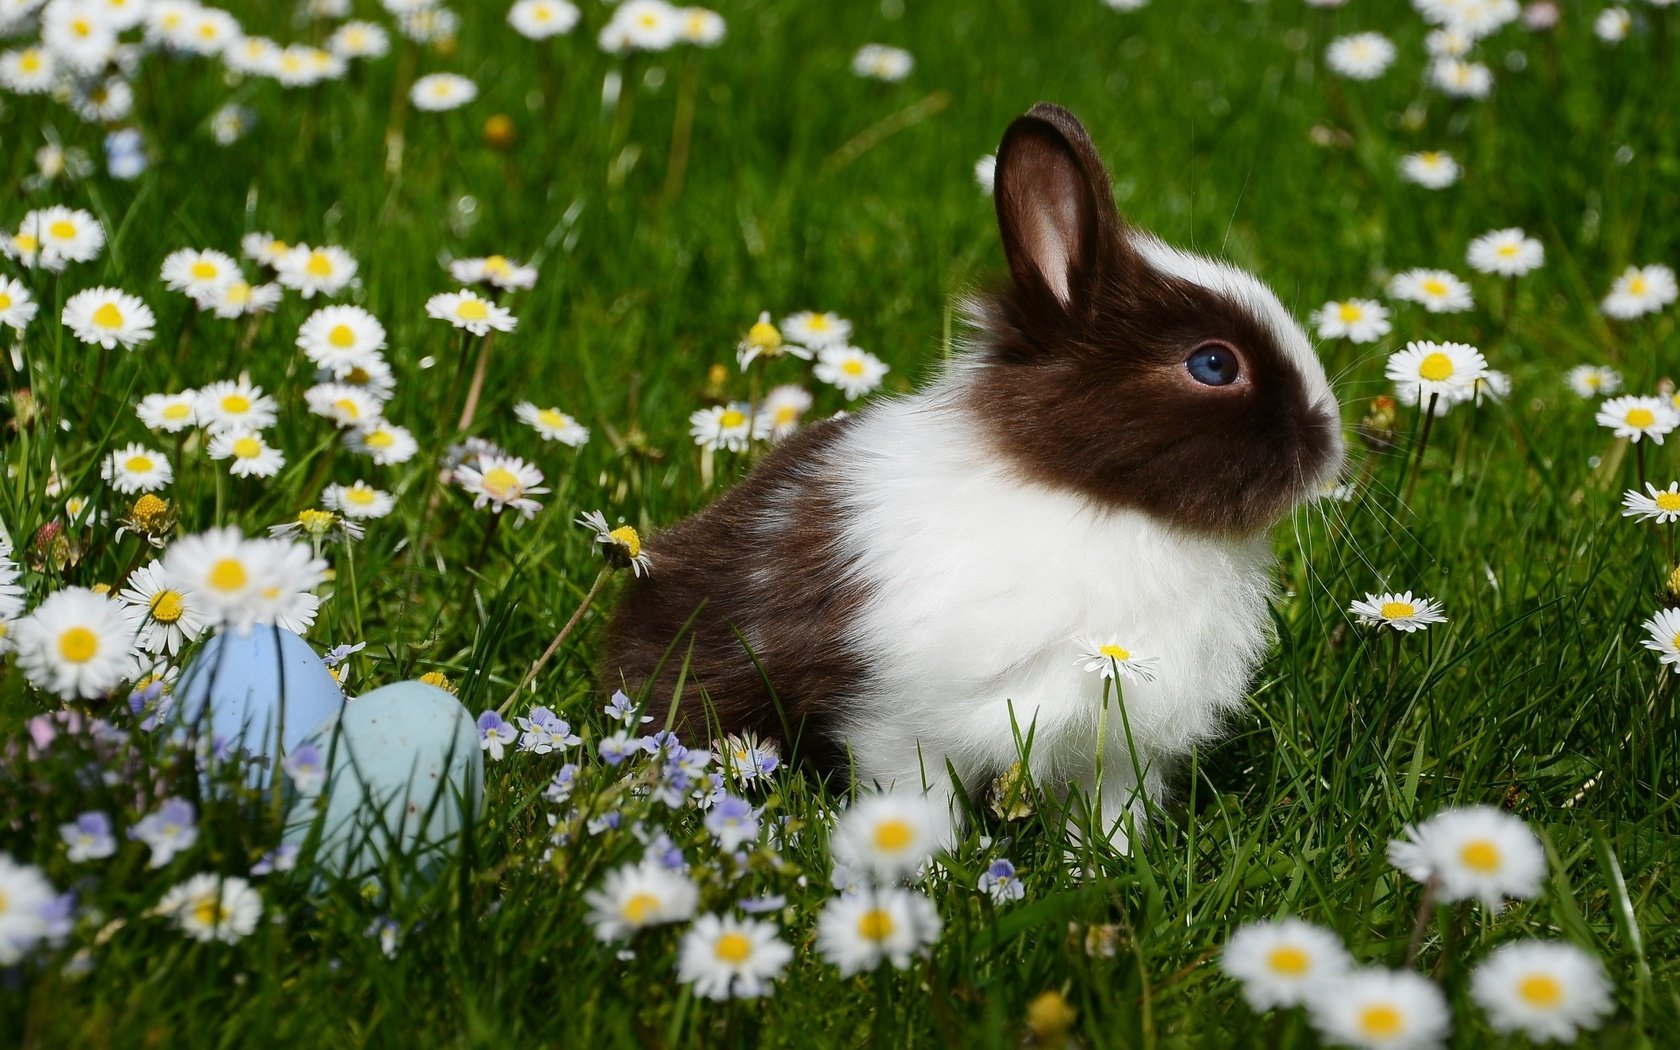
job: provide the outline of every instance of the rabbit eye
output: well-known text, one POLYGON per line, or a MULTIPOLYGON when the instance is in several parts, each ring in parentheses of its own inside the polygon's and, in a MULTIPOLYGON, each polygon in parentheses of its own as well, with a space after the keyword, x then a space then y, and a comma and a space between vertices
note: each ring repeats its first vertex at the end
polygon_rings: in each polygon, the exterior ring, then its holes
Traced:
POLYGON ((1198 347, 1185 359, 1185 367, 1195 381, 1204 385, 1217 387, 1230 385, 1237 380, 1240 370, 1239 359, 1233 348, 1220 343, 1209 343, 1198 347))

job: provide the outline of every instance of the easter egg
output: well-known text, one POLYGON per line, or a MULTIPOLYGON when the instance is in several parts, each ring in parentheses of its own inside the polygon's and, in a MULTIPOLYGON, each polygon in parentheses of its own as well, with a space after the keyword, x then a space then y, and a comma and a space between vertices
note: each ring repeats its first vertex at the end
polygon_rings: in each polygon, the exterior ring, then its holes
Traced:
MULTIPOLYGON (((211 638, 183 670, 175 694, 182 721, 202 734, 212 734, 228 746, 264 758, 272 758, 276 741, 283 753, 289 752, 343 707, 344 697, 340 687, 316 652, 298 635, 277 626, 261 625, 242 631, 233 628, 211 638)), ((265 781, 267 770, 258 770, 265 781)))
POLYGON ((327 874, 357 878, 373 872, 394 852, 408 859, 404 868, 426 878, 456 849, 460 827, 482 811, 482 761, 475 721, 453 695, 423 682, 406 681, 382 687, 353 700, 308 739, 323 755, 328 773, 322 788, 300 794, 289 815, 284 841, 303 845, 318 820, 322 831, 316 864, 327 874))

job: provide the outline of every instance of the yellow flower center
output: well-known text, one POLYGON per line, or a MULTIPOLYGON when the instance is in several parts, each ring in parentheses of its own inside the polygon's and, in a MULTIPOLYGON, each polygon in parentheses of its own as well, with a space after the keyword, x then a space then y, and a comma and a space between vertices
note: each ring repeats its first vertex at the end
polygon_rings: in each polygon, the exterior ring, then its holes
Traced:
POLYGON ((1372 1038, 1392 1038, 1402 1033, 1405 1028, 1403 1015, 1396 1007, 1385 1004, 1378 1004, 1366 1007, 1359 1013, 1358 1022, 1361 1033, 1372 1038))
POLYGON ((191 409, 189 405, 183 402, 176 402, 166 405, 160 414, 165 420, 176 421, 187 419, 190 415, 191 409))
POLYGON ((223 411, 235 415, 239 415, 249 412, 252 407, 251 399, 239 394, 230 394, 223 397, 220 402, 220 406, 223 411))
POLYGON ((347 349, 355 343, 355 333, 348 325, 340 324, 333 327, 329 332, 327 338, 330 344, 341 349, 347 349))
POLYGON ((1501 244, 1497 249, 1497 254, 1502 257, 1507 258, 1514 257, 1518 251, 1518 245, 1513 243, 1501 244))
POLYGON ((202 280, 212 279, 217 276, 218 271, 215 265, 207 261, 200 260, 193 263, 189 270, 192 277, 202 280))
POLYGON ((193 917, 201 925, 207 927, 215 927, 220 925, 229 918, 228 912, 222 908, 218 900, 211 897, 203 897, 192 908, 193 917))
POLYGON ((1099 646, 1099 655, 1121 661, 1131 660, 1131 653, 1119 644, 1109 643, 1099 646))
POLYGON ((227 302, 234 305, 243 306, 250 300, 252 288, 248 283, 241 281, 228 285, 223 294, 227 302))
POLYGON ((621 546, 632 559, 640 557, 642 546, 638 532, 631 526, 626 525, 612 530, 607 535, 621 546))
POLYGON ((317 250, 311 252, 306 263, 305 270, 309 275, 317 277, 327 277, 333 273, 333 265, 331 260, 324 252, 317 250))
POLYGON ((250 436, 244 436, 233 441, 232 450, 234 457, 241 459, 252 459, 261 456, 264 450, 264 446, 260 439, 250 436))
POLYGON ((542 409, 537 414, 538 421, 545 426, 553 428, 564 428, 571 425, 571 419, 564 414, 554 409, 542 409))
POLYGON ((1311 967, 1310 957, 1303 949, 1289 944, 1274 949, 1269 955, 1267 961, 1269 967, 1272 971, 1291 977, 1301 977, 1308 973, 1311 967))
POLYGON ((783 406, 776 409, 773 415, 773 422, 778 427, 790 425, 797 421, 799 414, 799 410, 791 406, 783 406))
POLYGON ((898 852, 909 846, 914 836, 913 829, 906 821, 899 819, 888 819, 878 824, 873 835, 875 847, 884 852, 898 852))
POLYGON ((840 370, 850 376, 856 377, 861 376, 864 372, 864 364, 859 360, 854 358, 843 361, 840 365, 840 370))
POLYGON ((392 447, 395 443, 395 436, 388 430, 381 429, 370 432, 364 436, 363 441, 369 448, 383 449, 392 447))
POLYGON ((431 671, 420 676, 419 680, 424 683, 453 693, 455 691, 448 679, 441 671, 431 671))
POLYGON ((1680 492, 1666 491, 1657 494, 1654 501, 1657 507, 1662 510, 1671 512, 1680 511, 1680 492))
POLYGON ((76 226, 72 222, 65 220, 57 220, 49 225, 48 231, 51 236, 57 239, 64 240, 73 238, 77 232, 76 226))
POLYGON ((1441 297, 1446 295, 1448 291, 1446 283, 1438 279, 1430 278, 1423 281, 1421 287, 1425 294, 1432 297, 1441 297))
POLYGON ((504 467, 495 467, 482 476, 481 487, 494 498, 505 501, 512 496, 517 496, 522 488, 516 475, 504 467))
POLYGON ((735 409, 727 409, 719 416, 719 426, 724 429, 732 429, 744 425, 747 418, 745 414, 735 409))
POLYGON ((1637 407, 1627 410, 1625 417, 1626 423, 1636 428, 1643 429, 1652 426, 1655 422, 1655 414, 1650 410, 1643 407, 1637 407))
MULTIPOLYGON (((505 277, 511 273, 511 268, 506 258, 500 255, 492 255, 485 258, 483 263, 485 272, 505 277)), ((545 9, 542 16, 548 16, 545 9)))
POLYGON ((1643 274, 1637 274, 1629 281, 1628 288, 1629 293, 1638 296, 1646 294, 1648 287, 1647 281, 1643 274))
POLYGON ((125 469, 134 473, 145 473, 153 470, 153 463, 149 456, 136 455, 128 458, 124 465, 125 469))
POLYGON ((638 893, 629 898, 621 908, 623 916, 632 925, 642 925, 649 921, 657 912, 660 906, 660 901, 656 896, 646 893, 638 893))
POLYGON ((23 71, 29 73, 34 73, 39 71, 42 65, 40 52, 34 49, 23 51, 20 57, 20 65, 23 71))
POLYGON ((79 37, 85 38, 91 35, 93 31, 92 23, 85 19, 77 18, 70 21, 70 27, 73 33, 79 37))
POLYGON ((475 298, 467 298, 461 300, 458 304, 455 311, 457 317, 463 320, 472 321, 481 321, 487 319, 489 313, 486 302, 475 298))
POLYGON ((860 918, 857 925, 858 934, 865 939, 878 942, 886 940, 894 932, 895 924, 890 914, 885 910, 877 908, 865 912, 860 918))
POLYGON ((1563 1002, 1564 992, 1562 984, 1554 977, 1548 974, 1538 973, 1525 976, 1518 984, 1517 990, 1520 998, 1528 1005, 1545 1008, 1555 1008, 1563 1002))
POLYGON ((1499 848, 1489 840, 1481 839, 1466 844, 1460 851, 1460 860, 1468 868, 1480 874, 1492 874, 1500 869, 1502 857, 1499 848))
POLYGON ((311 509, 307 509, 298 513, 297 520, 304 530, 316 536, 324 534, 336 521, 336 516, 333 512, 311 509))
POLYGON ((107 302, 94 311, 92 318, 93 324, 106 329, 114 329, 122 327, 124 323, 124 317, 119 308, 113 303, 107 302))
POLYGON ((1677 650, 1680 650, 1680 632, 1677 632, 1671 639, 1671 646, 1677 650))
POLYGON ((77 626, 64 631, 59 637, 58 646, 61 657, 68 662, 78 664, 85 663, 96 656, 99 648, 98 638, 92 631, 84 627, 77 626))
POLYGON ((1362 318, 1364 312, 1358 305, 1348 302, 1339 304, 1338 315, 1341 321, 1345 323, 1352 323, 1362 318))
POLYGON ((20 232, 13 237, 14 246, 23 254, 32 254, 39 249, 39 239, 33 234, 20 232))
POLYGON ((1411 603, 1399 601, 1384 602, 1380 609, 1380 615, 1385 619, 1392 620, 1409 618, 1415 615, 1416 607, 1411 603))
POLYGON ((350 420, 360 419, 361 412, 359 406, 353 401, 348 398, 341 398, 333 402, 332 406, 343 417, 350 420))
POLYGON ((152 618, 161 623, 176 623, 184 613, 184 602, 179 592, 172 590, 162 590, 155 595, 149 604, 149 611, 152 618))
POLYGON ((1602 383, 1602 377, 1598 374, 1594 373, 1586 376, 1584 382, 1587 387, 1594 390, 1598 389, 1602 383))
POLYGON ((737 965, 745 962, 751 956, 751 942, 740 933, 729 932, 719 937, 714 947, 715 957, 724 962, 737 965))
POLYGON ((1444 353, 1437 351, 1429 354, 1423 358, 1419 365, 1419 374, 1423 379, 1434 382, 1441 382, 1451 378, 1455 370, 1453 363, 1450 357, 1444 353))
POLYGON ((0 291, 0 310, 4 310, 9 309, 12 305, 13 301, 11 297, 3 291, 0 291))
POLYGON ((168 513, 169 505, 165 500, 149 493, 143 495, 136 500, 131 510, 131 518, 149 532, 154 530, 163 524, 168 513))
POLYGON ((376 500, 373 490, 359 486, 355 486, 344 491, 343 496, 349 502, 362 506, 370 505, 376 500))
POLYGON ((652 29, 658 26, 659 22, 659 18, 651 13, 644 13, 639 17, 639 21, 643 28, 652 29))
POLYGON ((781 346, 782 338, 778 329, 768 321, 760 321, 751 326, 747 335, 746 341, 751 345, 766 351, 773 350, 781 346))
POLYGON ((829 319, 826 314, 817 314, 811 316, 807 322, 808 327, 816 331, 827 331, 831 326, 829 319))

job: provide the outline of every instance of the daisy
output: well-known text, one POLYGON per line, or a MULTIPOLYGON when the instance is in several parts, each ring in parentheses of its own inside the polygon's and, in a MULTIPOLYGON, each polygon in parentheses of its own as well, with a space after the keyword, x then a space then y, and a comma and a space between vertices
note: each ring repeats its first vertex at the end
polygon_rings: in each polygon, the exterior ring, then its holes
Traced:
POLYGON ((794 432, 798 427, 803 414, 811 408, 814 400, 809 392, 796 385, 783 385, 774 388, 768 393, 760 410, 759 430, 767 432, 773 438, 779 440, 794 432))
POLYGON ((244 255, 271 268, 277 268, 280 262, 291 250, 291 245, 266 232, 252 232, 241 237, 241 250, 244 255))
POLYGON ((1375 32, 1363 32, 1335 39, 1329 46, 1326 57, 1327 64, 1331 70, 1349 79, 1362 81, 1376 79, 1391 65, 1397 53, 1394 45, 1387 37, 1375 32))
POLYGON ((937 940, 943 924, 932 901, 924 896, 897 886, 832 898, 819 914, 816 945, 818 952, 844 976, 877 969, 884 960, 901 970, 909 967, 913 958, 937 940))
POLYGON ((1450 902, 1475 898, 1493 912, 1501 910, 1507 898, 1529 899, 1539 894, 1547 863, 1540 841, 1523 820, 1494 807, 1481 805, 1444 810, 1420 824, 1406 826, 1403 838, 1389 841, 1387 853, 1390 863, 1413 879, 1432 885, 1439 901, 1450 902))
POLYGON ((215 291, 242 276, 236 261, 224 253, 214 250, 181 249, 173 252, 164 259, 161 269, 161 278, 170 290, 182 292, 201 302, 213 295, 215 291))
POLYGON ((262 433, 255 429, 223 430, 212 435, 207 454, 213 460, 230 460, 229 471, 234 477, 273 477, 285 464, 285 457, 280 450, 268 445, 262 433))
POLYGON ((16 279, 0 275, 0 325, 11 327, 16 333, 21 334, 36 316, 38 308, 25 285, 16 279))
POLYGON ((92 5, 70 2, 58 2, 47 5, 41 15, 41 38, 43 45, 65 65, 83 75, 96 74, 110 62, 118 46, 118 37, 110 24, 93 9, 92 5))
POLYGON ((868 44, 860 48, 854 56, 852 63, 853 72, 858 76, 889 82, 901 81, 909 75, 914 65, 913 57, 908 51, 884 45, 868 44))
POLYGON ((1575 393, 1584 398, 1613 394, 1621 388, 1622 380, 1619 373, 1607 366, 1580 365, 1571 368, 1566 377, 1570 387, 1575 393))
POLYGON ((1244 924, 1231 936, 1222 953, 1221 969, 1241 983, 1244 998, 1256 1012, 1304 1004, 1311 988, 1321 982, 1343 976, 1352 969, 1352 961, 1339 938, 1333 932, 1295 918, 1244 924))
POLYGON ((643 549, 641 537, 633 526, 625 525, 614 528, 610 526, 600 511, 591 511, 584 514, 574 522, 595 532, 595 540, 609 564, 619 568, 630 567, 637 576, 646 575, 650 570, 649 558, 643 549))
POLYGON ((1512 390, 1512 380, 1508 374, 1498 370, 1488 369, 1475 380, 1471 400, 1478 406, 1489 400, 1499 402, 1507 400, 1512 390))
POLYGON ((867 870, 884 882, 913 876, 940 846, 940 837, 951 825, 944 802, 918 791, 888 791, 861 796, 841 814, 831 841, 831 850, 835 863, 852 870, 867 870))
POLYGON ((314 621, 321 600, 312 592, 325 578, 327 563, 316 556, 310 546, 284 539, 268 538, 248 541, 265 568, 252 600, 253 623, 273 624, 299 635, 305 634, 314 621))
POLYGON ((387 346, 386 330, 375 316, 361 307, 350 305, 322 307, 312 313, 300 328, 296 344, 317 367, 329 370, 336 376, 342 376, 372 359, 387 346))
POLYGON ((1609 7, 1600 12, 1594 22, 1594 34, 1607 43, 1618 43, 1625 39, 1632 27, 1632 15, 1625 7, 1609 7))
POLYGON ((456 293, 441 293, 433 296, 426 302, 426 313, 431 317, 448 321, 455 327, 479 336, 485 336, 493 329, 497 331, 513 331, 518 321, 507 309, 479 296, 470 290, 464 289, 456 293))
POLYGON ((33 686, 66 699, 92 699, 105 695, 124 680, 132 666, 136 626, 124 608, 103 595, 82 587, 65 587, 48 596, 27 616, 18 621, 11 631, 18 667, 33 686))
POLYGON ((757 358, 762 357, 768 360, 786 354, 808 360, 813 356, 810 350, 794 342, 785 341, 781 332, 771 321, 769 313, 765 310, 737 346, 737 359, 743 371, 757 358))
POLYGON ((134 98, 132 88, 121 77, 111 77, 102 81, 88 81, 77 85, 73 90, 68 101, 72 110, 86 122, 110 124, 126 120, 132 111, 134 98))
POLYGON ((626 939, 639 930, 652 926, 687 920, 693 915, 698 897, 697 888, 689 879, 660 865, 645 863, 633 863, 610 872, 598 889, 588 891, 584 897, 591 910, 589 918, 598 939, 605 941, 626 939))
POLYGON ((1135 682, 1150 682, 1155 680, 1159 658, 1135 656, 1131 651, 1112 638, 1105 639, 1092 637, 1085 640, 1082 653, 1078 661, 1086 672, 1099 674, 1105 680, 1113 680, 1116 668, 1122 677, 1135 682))
POLYGON ((1487 371, 1487 362, 1479 350, 1466 344, 1413 341, 1388 359, 1385 375, 1402 388, 1408 388, 1421 397, 1437 397, 1450 402, 1466 400, 1473 396, 1476 383, 1487 371))
POLYGON ((282 298, 282 289, 277 283, 251 284, 240 278, 218 287, 197 303, 201 309, 209 309, 218 317, 226 319, 273 312, 282 298))
POLYGON ((1471 998, 1482 1008, 1491 1027, 1502 1033, 1524 1032, 1533 1041, 1574 1042, 1581 1030, 1596 1028, 1615 1008, 1600 960, 1569 943, 1528 940, 1506 944, 1494 950, 1471 974, 1471 998))
POLYGON ((147 305, 136 297, 113 288, 97 287, 76 293, 67 300, 63 309, 62 322, 80 341, 109 350, 118 347, 129 350, 150 340, 154 333, 155 317, 147 305))
POLYGON ((242 376, 235 380, 213 382, 199 389, 194 395, 193 408, 194 418, 213 435, 232 431, 259 430, 275 424, 277 417, 276 401, 242 376))
POLYGON ((1389 294, 1396 299, 1422 304, 1429 313, 1449 313, 1469 310, 1473 304, 1470 287, 1452 273, 1443 270, 1413 269, 1395 275, 1389 285, 1389 294))
POLYGON ((780 328, 786 338, 796 344, 816 350, 829 346, 845 344, 851 335, 852 327, 850 322, 833 313, 804 311, 789 316, 782 321, 780 328))
POLYGON ((526 401, 518 404, 515 409, 516 415, 520 420, 535 429, 544 440, 558 442, 574 448, 582 446, 589 438, 589 430, 581 425, 572 417, 556 408, 540 408, 533 402, 526 401))
POLYGON ((196 391, 187 390, 173 394, 155 393, 144 396, 137 405, 137 416, 148 429, 177 433, 194 425, 196 420, 195 407, 196 391))
POLYGON ((1461 173, 1460 167, 1450 154, 1438 150, 1406 154, 1401 161, 1401 173, 1406 180, 1429 189, 1442 189, 1457 181, 1461 173))
POLYGON ((204 6, 196 9, 188 19, 188 23, 172 40, 176 47, 191 54, 208 57, 219 55, 241 38, 241 27, 235 18, 226 11, 215 7, 204 6))
POLYGON ((792 949, 778 937, 778 929, 769 922, 709 914, 698 917, 680 943, 677 965, 678 980, 693 986, 695 994, 704 999, 755 998, 767 994, 773 981, 780 979, 793 954, 792 949))
POLYGON ((1665 524, 1680 520, 1680 482, 1671 482, 1667 489, 1659 490, 1654 484, 1646 483, 1647 495, 1634 490, 1625 491, 1623 499, 1623 516, 1665 524))
POLYGON ((1643 647, 1660 654, 1660 664, 1675 668, 1676 673, 1680 673, 1680 608, 1671 608, 1660 611, 1640 625, 1646 629, 1649 637, 1642 642, 1643 647))
POLYGON ((723 17, 715 11, 700 7, 690 7, 681 10, 681 37, 683 41, 702 47, 713 47, 722 41, 726 34, 726 23, 723 17))
POLYGON ((201 942, 220 941, 231 945, 253 932, 261 919, 262 905, 260 893, 241 877, 201 873, 170 889, 155 908, 157 914, 171 918, 188 937, 201 942))
POLYGON ((395 501, 390 495, 361 481, 347 485, 329 485, 322 494, 322 503, 329 509, 355 520, 375 520, 386 516, 394 509, 395 501))
POLYGON ((48 935, 47 909, 57 897, 56 891, 36 867, 16 863, 8 854, 0 853, 0 966, 12 967, 23 961, 32 948, 48 935))
POLYGON ((58 61, 53 52, 41 47, 28 47, 23 49, 0 52, 0 88, 21 95, 46 94, 58 81, 58 61))
POLYGON ((418 451, 418 443, 407 428, 383 420, 359 430, 348 433, 345 440, 348 447, 360 454, 370 457, 376 465, 385 466, 407 462, 418 451))
POLYGON ((1344 301, 1329 301, 1313 316, 1320 339, 1344 338, 1358 344, 1374 342, 1389 334, 1392 329, 1387 308, 1372 300, 1352 298, 1344 301))
POLYGON ((1459 58, 1442 57, 1432 61, 1428 71, 1430 82, 1448 96, 1479 100, 1486 98, 1491 91, 1493 83, 1492 74, 1487 66, 1459 58))
POLYGON ((1367 594, 1364 599, 1354 601, 1349 608, 1363 626, 1385 626, 1401 632, 1408 633, 1424 630, 1432 624, 1448 622, 1433 599, 1413 596, 1412 591, 1401 593, 1386 592, 1378 594, 1367 594))
POLYGON ((334 541, 352 541, 360 539, 365 534, 362 526, 332 511, 309 508, 301 511, 290 521, 271 526, 268 531, 271 536, 278 538, 306 538, 318 548, 319 543, 334 541))
POLYGON ((440 43, 453 40, 458 32, 460 19, 456 13, 448 8, 436 5, 435 1, 431 3, 414 5, 399 16, 399 28, 407 38, 417 43, 440 43))
POLYGON ((709 451, 720 447, 732 452, 744 452, 753 440, 759 440, 769 435, 761 417, 754 419, 749 413, 749 406, 742 403, 733 403, 696 411, 690 415, 690 433, 697 445, 709 451))
POLYGON ((518 0, 508 12, 507 21, 515 31, 529 39, 540 40, 569 32, 578 22, 580 15, 578 8, 565 0, 518 0))
POLYGON ((1472 50, 1475 42, 1469 35, 1454 28, 1439 28, 1429 32, 1425 38, 1425 48, 1428 54, 1434 57, 1462 58, 1472 50))
POLYGON ((437 73, 423 76, 415 80, 410 90, 410 98, 416 109, 429 112, 445 111, 455 109, 475 99, 478 93, 477 85, 468 78, 453 73, 437 73))
POLYGON ((153 561, 131 573, 124 588, 117 594, 117 600, 133 610, 140 623, 138 644, 145 652, 173 657, 188 643, 197 640, 206 626, 205 620, 196 608, 191 592, 172 581, 160 561, 153 561))
POLYGON ((341 428, 363 428, 379 419, 383 408, 382 404, 364 389, 340 383, 319 383, 305 390, 305 399, 311 413, 330 420, 341 428))
POLYGON ((58 205, 26 214, 21 228, 33 234, 38 241, 44 265, 49 270, 61 270, 66 262, 89 262, 97 259, 105 244, 105 235, 102 227, 93 215, 83 210, 58 205))
POLYGON ((650 51, 665 50, 681 40, 682 17, 677 9, 663 0, 628 0, 615 11, 612 21, 624 46, 633 49, 650 51))
POLYGON ((1629 395, 1610 399, 1602 403, 1596 417, 1598 424, 1612 429, 1615 436, 1637 442, 1643 438, 1649 438, 1657 444, 1662 444, 1664 436, 1680 425, 1680 413, 1665 399, 1652 396, 1629 395))
POLYGON ((162 560, 166 577, 185 593, 190 593, 208 623, 243 627, 255 622, 257 600, 261 589, 267 585, 273 574, 273 549, 246 540, 236 527, 210 529, 205 533, 183 537, 170 545, 162 560))
POLYGON ((550 490, 542 486, 543 474, 520 458, 480 454, 475 465, 462 464, 455 469, 454 481, 474 497, 473 508, 480 509, 489 506, 493 512, 499 513, 509 508, 519 511, 529 520, 541 508, 541 504, 530 496, 546 493, 550 490))
POLYGON ((275 40, 259 36, 248 36, 223 49, 221 57, 224 64, 233 72, 249 76, 279 79, 283 76, 284 51, 275 40))
POLYGON ((349 21, 339 26, 327 40, 327 49, 340 59, 377 58, 389 53, 389 36, 382 27, 374 23, 363 21, 349 21))
POLYGON ((854 347, 841 345, 825 347, 818 352, 818 362, 812 372, 816 378, 839 388, 849 401, 865 395, 878 387, 889 367, 874 355, 854 347))
POLYGON ((366 391, 382 404, 389 401, 395 392, 395 383, 394 374, 382 355, 373 355, 369 360, 353 368, 343 376, 334 377, 329 373, 317 378, 335 378, 339 381, 366 391))
POLYGON ((1467 260, 1471 268, 1479 272, 1511 277, 1522 276, 1541 266, 1544 260, 1544 249, 1539 241, 1526 235, 1520 228, 1508 228, 1487 233, 1471 242, 1468 249, 1467 260))
POLYGON ((1614 282, 1611 291, 1601 305, 1602 313, 1617 319, 1630 319, 1649 313, 1656 313, 1675 301, 1677 296, 1677 285, 1674 271, 1665 265, 1656 264, 1643 267, 1630 266, 1614 282))
POLYGON ((454 279, 464 284, 486 283, 504 290, 525 290, 534 286, 539 271, 533 266, 525 265, 501 255, 492 255, 484 257, 453 260, 449 266, 449 272, 454 279))
POLYGON ((311 247, 307 244, 299 244, 290 248, 273 264, 279 281, 285 287, 298 291, 307 300, 318 294, 332 296, 343 290, 355 277, 359 265, 344 249, 334 246, 311 247))
POLYGON ((1368 1050, 1424 1050, 1442 1045, 1450 1030, 1451 1014, 1443 993, 1432 981, 1413 972, 1363 969, 1313 987, 1307 1002, 1313 1025, 1329 1043, 1368 1050))
POLYGON ((109 453, 102 462, 102 476, 116 491, 126 494, 157 491, 169 485, 173 479, 172 467, 162 454, 136 443, 131 444, 109 453))

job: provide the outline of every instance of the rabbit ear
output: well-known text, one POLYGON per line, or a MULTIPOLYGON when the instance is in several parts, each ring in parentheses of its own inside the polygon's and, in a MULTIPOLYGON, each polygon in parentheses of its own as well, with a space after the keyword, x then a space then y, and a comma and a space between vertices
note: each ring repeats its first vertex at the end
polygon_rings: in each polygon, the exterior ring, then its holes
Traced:
POLYGON ((1073 316, 1086 306, 1090 285, 1122 242, 1120 221, 1108 176, 1083 126, 1071 113, 1053 104, 1041 103, 1008 126, 998 153, 994 196, 1003 245, 1016 285, 1027 298, 1073 316))

